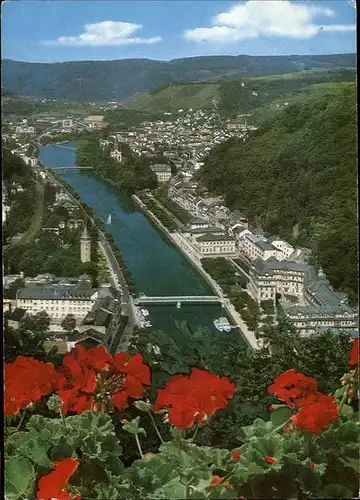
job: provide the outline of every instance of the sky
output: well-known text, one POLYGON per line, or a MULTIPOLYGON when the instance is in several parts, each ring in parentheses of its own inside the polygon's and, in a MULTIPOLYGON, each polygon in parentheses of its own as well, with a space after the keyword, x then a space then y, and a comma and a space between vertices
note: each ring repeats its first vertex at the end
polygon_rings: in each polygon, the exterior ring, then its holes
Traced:
POLYGON ((191 0, 133 0, 129 1, 45 0, 9 0, 1 3, 2 57, 20 61, 43 62, 58 62, 76 60, 108 60, 132 58, 144 58, 162 60, 205 55, 276 55, 345 53, 356 52, 356 10, 345 0, 304 0, 300 2, 289 0, 249 0, 245 1, 191 0))

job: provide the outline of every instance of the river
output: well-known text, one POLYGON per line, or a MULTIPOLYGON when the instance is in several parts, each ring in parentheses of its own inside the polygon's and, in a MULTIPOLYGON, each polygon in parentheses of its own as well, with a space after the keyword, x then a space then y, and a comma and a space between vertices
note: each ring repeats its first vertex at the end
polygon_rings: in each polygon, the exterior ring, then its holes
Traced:
MULTIPOLYGON (((112 223, 106 226, 106 230, 112 234, 115 242, 121 250, 128 267, 133 276, 138 293, 144 293, 148 295, 213 295, 214 293, 208 284, 180 252, 157 227, 153 225, 134 203, 132 199, 125 194, 118 196, 102 181, 90 175, 74 172, 61 172, 62 178, 77 191, 87 205, 92 208, 98 217, 105 223, 110 213, 112 217, 112 223)), ((172 334, 175 330, 175 321, 187 321, 190 328, 195 329, 200 326, 207 328, 211 333, 224 334, 217 331, 213 324, 213 320, 220 316, 227 316, 221 305, 181 305, 180 310, 174 305, 148 307, 150 314, 149 318, 154 329, 161 329, 172 334)), ((70 143, 59 145, 49 145, 41 148, 39 159, 45 165, 49 167, 76 166, 76 146, 70 143)))

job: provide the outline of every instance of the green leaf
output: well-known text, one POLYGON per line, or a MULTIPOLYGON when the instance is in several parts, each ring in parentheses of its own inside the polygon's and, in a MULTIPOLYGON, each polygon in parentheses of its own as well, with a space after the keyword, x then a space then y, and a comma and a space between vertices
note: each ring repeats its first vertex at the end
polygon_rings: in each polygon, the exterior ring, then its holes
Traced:
POLYGON ((346 458, 339 457, 338 459, 342 462, 345 467, 348 467, 352 469, 356 472, 356 474, 360 475, 360 461, 359 457, 355 458, 346 457, 346 458))
POLYGON ((295 480, 299 483, 302 490, 306 495, 317 495, 319 491, 321 485, 321 481, 318 475, 310 468, 306 469, 302 469, 295 480))
POLYGON ((47 455, 47 452, 50 447, 50 444, 42 440, 37 436, 29 432, 19 432, 14 434, 10 437, 7 444, 13 447, 18 451, 19 455, 20 454, 34 462, 38 466, 50 469, 52 465, 47 455))
POLYGON ((353 496, 351 490, 340 484, 337 484, 334 483, 326 485, 324 489, 325 497, 330 498, 335 498, 337 499, 342 498, 352 498, 353 496))
POLYGON ((275 411, 271 413, 271 421, 274 427, 278 427, 288 421, 292 415, 292 411, 288 408, 286 407, 282 407, 275 410, 275 411))
POLYGON ((172 499, 184 499, 185 497, 185 490, 186 490, 185 486, 181 483, 180 478, 180 476, 177 476, 161 487, 154 492, 154 496, 159 493, 163 495, 166 495, 167 498, 172 499))
POLYGON ((341 409, 340 411, 340 415, 346 418, 351 418, 354 414, 354 412, 351 406, 344 404, 341 409))
POLYGON ((32 496, 35 482, 35 471, 34 467, 28 459, 20 456, 13 456, 5 460, 5 491, 6 497, 12 500, 16 500, 24 496, 32 496))
POLYGON ((131 434, 136 435, 140 433, 145 433, 145 430, 141 428, 139 428, 139 425, 140 417, 136 417, 136 418, 130 421, 126 421, 123 425, 123 429, 131 434))

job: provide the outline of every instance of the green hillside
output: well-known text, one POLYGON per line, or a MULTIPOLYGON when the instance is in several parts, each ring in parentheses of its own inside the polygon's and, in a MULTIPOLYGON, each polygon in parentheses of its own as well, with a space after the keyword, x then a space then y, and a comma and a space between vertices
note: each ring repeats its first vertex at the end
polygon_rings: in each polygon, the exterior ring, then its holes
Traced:
POLYGON ((85 101, 109 101, 126 99, 137 93, 149 92, 161 86, 177 82, 213 82, 221 78, 235 78, 261 76, 315 69, 322 70, 331 70, 356 67, 356 54, 329 54, 323 55, 261 56, 205 56, 159 61, 147 59, 124 59, 108 61, 74 61, 58 63, 44 63, 22 62, 6 59, 2 60, 2 86, 20 95, 46 98, 85 101))
POLYGON ((335 93, 326 93, 320 98, 312 99, 302 104, 289 105, 275 119, 265 122, 245 141, 234 138, 214 149, 205 161, 205 165, 199 175, 200 179, 214 194, 226 194, 226 202, 231 207, 245 212, 253 223, 261 226, 273 234, 278 234, 297 244, 310 247, 335 287, 348 293, 353 302, 357 300, 357 216, 356 115, 356 83, 345 85, 335 93))
POLYGON ((156 111, 168 111, 166 112, 176 111, 179 109, 189 109, 212 108, 214 99, 218 99, 218 91, 219 85, 216 83, 205 83, 173 84, 163 87, 157 91, 149 93, 143 93, 125 101, 124 105, 129 108, 137 110, 156 111))
POLYGON ((253 113, 253 120, 258 121, 276 112, 283 107, 284 103, 303 102, 314 96, 320 96, 325 92, 333 92, 338 90, 343 82, 355 81, 355 71, 351 70, 325 71, 316 71, 311 70, 291 73, 261 77, 222 80, 212 83, 205 82, 197 83, 179 83, 167 85, 149 93, 143 93, 125 101, 124 106, 130 109, 151 112, 171 112, 181 109, 214 109, 215 102, 220 113, 225 116, 235 116, 242 113, 253 113))

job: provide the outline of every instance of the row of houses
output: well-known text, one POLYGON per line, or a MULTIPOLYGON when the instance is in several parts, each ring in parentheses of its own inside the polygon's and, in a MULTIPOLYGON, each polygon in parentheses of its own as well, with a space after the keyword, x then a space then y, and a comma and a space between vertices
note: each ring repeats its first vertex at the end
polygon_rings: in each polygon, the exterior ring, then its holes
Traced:
POLYGON ((196 185, 186 186, 181 182, 170 186, 169 195, 184 208, 197 215, 182 232, 199 256, 210 257, 222 256, 230 258, 239 257, 246 263, 249 270, 247 277, 248 281, 247 290, 251 297, 259 304, 265 301, 271 301, 275 304, 278 299, 284 313, 288 319, 302 335, 310 335, 328 329, 347 331, 354 334, 358 329, 358 309, 348 305, 346 295, 335 291, 321 269, 317 272, 308 262, 312 252, 306 248, 296 248, 278 236, 269 236, 260 228, 251 228, 246 218, 240 213, 229 213, 225 211, 217 217, 217 209, 222 210, 221 199, 211 200, 196 195, 196 185))

